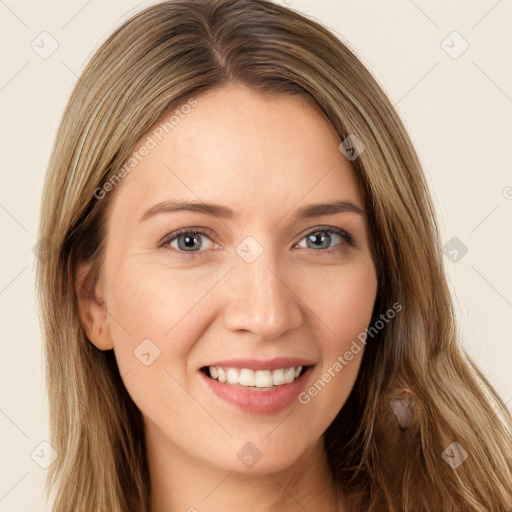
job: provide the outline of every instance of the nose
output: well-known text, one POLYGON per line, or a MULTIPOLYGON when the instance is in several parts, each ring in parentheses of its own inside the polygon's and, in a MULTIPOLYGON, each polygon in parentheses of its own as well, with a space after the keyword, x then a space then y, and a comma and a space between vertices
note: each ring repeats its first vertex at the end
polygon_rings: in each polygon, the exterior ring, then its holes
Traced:
POLYGON ((248 263, 242 260, 238 260, 231 272, 228 285, 229 289, 229 300, 224 311, 224 322, 226 329, 234 331, 248 331, 266 339, 277 339, 287 331, 299 327, 303 321, 303 304, 300 298, 294 291, 294 286, 292 273, 279 270, 273 259, 264 251, 254 262, 248 263))

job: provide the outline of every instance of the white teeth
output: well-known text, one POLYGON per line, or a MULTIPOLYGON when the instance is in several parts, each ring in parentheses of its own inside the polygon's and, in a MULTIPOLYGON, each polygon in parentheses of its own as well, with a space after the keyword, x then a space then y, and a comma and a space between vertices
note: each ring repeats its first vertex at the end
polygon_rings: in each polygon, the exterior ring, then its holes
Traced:
POLYGON ((295 378, 295 368, 293 367, 289 368, 288 367, 285 371, 284 376, 285 383, 292 383, 295 378))
POLYGON ((236 368, 223 368, 210 365, 209 369, 210 377, 217 380, 222 383, 235 384, 246 387, 267 388, 274 386, 278 386, 291 383, 301 374, 303 367, 301 366, 270 370, 255 370, 247 368, 238 369, 236 368))
POLYGON ((272 374, 270 370, 259 370, 255 372, 255 383, 256 387, 261 388, 271 387, 273 385, 272 378, 272 374))
POLYGON ((228 368, 226 372, 226 378, 228 383, 231 384, 237 384, 239 380, 239 373, 236 369, 232 368, 228 368))
POLYGON ((250 369, 245 369, 245 368, 240 370, 240 375, 238 381, 239 384, 245 386, 250 386, 252 387, 256 385, 255 374, 254 370, 250 369))
POLYGON ((277 369, 272 372, 273 384, 276 385, 281 385, 285 383, 284 377, 285 373, 285 370, 281 369, 277 369))

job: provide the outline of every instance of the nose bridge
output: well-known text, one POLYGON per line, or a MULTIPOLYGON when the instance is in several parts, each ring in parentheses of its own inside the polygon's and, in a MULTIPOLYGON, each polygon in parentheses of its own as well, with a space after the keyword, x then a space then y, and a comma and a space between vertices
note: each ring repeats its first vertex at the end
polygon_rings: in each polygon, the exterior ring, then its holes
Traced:
POLYGON ((299 326, 302 321, 302 313, 298 299, 287 283, 287 274, 278 263, 270 250, 263 250, 257 258, 251 262, 237 255, 238 260, 231 273, 231 281, 229 285, 231 289, 230 298, 225 310, 225 324, 228 329, 235 330, 246 330, 267 338, 277 338, 285 331, 299 326))

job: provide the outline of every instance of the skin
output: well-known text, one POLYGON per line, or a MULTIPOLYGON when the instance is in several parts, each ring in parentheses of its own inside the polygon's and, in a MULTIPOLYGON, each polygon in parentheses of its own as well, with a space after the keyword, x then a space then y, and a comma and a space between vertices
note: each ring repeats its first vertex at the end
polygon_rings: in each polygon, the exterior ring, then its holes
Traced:
MULTIPOLYGON (((107 240, 102 268, 94 287, 95 300, 79 299, 80 314, 89 339, 101 350, 113 349, 125 386, 144 417, 150 478, 152 512, 249 510, 262 512, 308 510, 336 510, 321 437, 346 400, 356 379, 363 349, 306 406, 297 401, 282 411, 269 415, 244 412, 214 395, 200 377, 199 368, 221 359, 238 358, 269 359, 280 356, 304 357, 316 363, 309 382, 314 384, 369 324, 377 290, 377 276, 371 256, 366 218, 350 211, 300 220, 293 219, 298 207, 341 199, 365 206, 350 163, 338 149, 340 138, 319 110, 301 97, 262 94, 232 83, 197 97, 198 105, 119 183, 107 222, 107 240), (176 199, 219 203, 233 209, 236 217, 227 219, 191 211, 157 214, 140 223, 143 213, 159 202, 176 199), (180 257, 178 242, 158 247, 165 235, 183 227, 200 227, 207 233, 196 245, 204 256, 180 257), (355 248, 335 234, 320 249, 306 243, 308 233, 326 225, 343 229, 354 238, 355 248), (250 264, 237 254, 236 247, 251 235, 264 251, 250 264), (147 367, 133 353, 144 339, 151 339, 161 354, 147 367), (261 459, 249 469, 238 459, 237 452, 249 441, 261 452, 261 459)), ((88 266, 82 264, 77 275, 77 289, 88 266)))

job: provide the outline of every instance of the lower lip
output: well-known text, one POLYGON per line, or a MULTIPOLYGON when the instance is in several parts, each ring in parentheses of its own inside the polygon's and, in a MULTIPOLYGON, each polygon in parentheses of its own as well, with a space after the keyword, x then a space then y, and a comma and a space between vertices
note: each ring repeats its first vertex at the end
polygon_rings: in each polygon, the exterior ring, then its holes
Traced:
POLYGON ((209 377, 201 371, 199 373, 213 392, 215 394, 227 402, 236 406, 245 412, 261 414, 274 414, 284 409, 293 403, 306 386, 312 371, 313 367, 309 367, 300 377, 289 384, 282 385, 273 389, 265 390, 262 387, 256 390, 226 383, 221 383, 217 380, 209 377))

